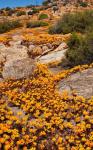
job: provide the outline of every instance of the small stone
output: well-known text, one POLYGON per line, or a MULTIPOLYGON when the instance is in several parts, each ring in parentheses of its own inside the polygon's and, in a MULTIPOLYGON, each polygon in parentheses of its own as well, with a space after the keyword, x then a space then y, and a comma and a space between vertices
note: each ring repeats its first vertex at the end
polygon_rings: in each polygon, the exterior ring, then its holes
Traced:
POLYGON ((47 51, 49 48, 47 46, 43 46, 42 49, 43 51, 47 51))
POLYGON ((47 44, 46 46, 50 49, 52 49, 52 44, 48 43, 47 44))
POLYGON ((38 46, 34 48, 31 53, 32 57, 36 57, 42 54, 43 51, 41 47, 39 46, 38 46))
POLYGON ((30 45, 28 49, 28 52, 31 53, 35 47, 35 45, 30 45))

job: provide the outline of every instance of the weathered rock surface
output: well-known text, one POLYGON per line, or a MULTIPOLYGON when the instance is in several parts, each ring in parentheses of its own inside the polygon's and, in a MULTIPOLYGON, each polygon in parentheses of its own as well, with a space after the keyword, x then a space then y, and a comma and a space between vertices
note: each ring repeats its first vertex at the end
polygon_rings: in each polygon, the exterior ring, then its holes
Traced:
POLYGON ((35 45, 30 45, 28 49, 28 52, 31 53, 35 47, 35 45))
POLYGON ((65 59, 65 54, 67 50, 66 48, 65 50, 59 51, 53 51, 49 53, 46 55, 41 56, 38 61, 41 63, 45 64, 50 63, 57 61, 60 62, 64 57, 65 59))
POLYGON ((32 60, 29 58, 24 58, 22 59, 18 59, 6 62, 4 67, 3 70, 2 75, 4 79, 18 79, 26 77, 28 77, 33 74, 33 72, 35 68, 35 64, 34 60, 32 60))
POLYGON ((29 53, 32 57, 36 57, 42 54, 43 51, 41 47, 39 46, 35 46, 37 47, 33 47, 33 49, 29 51, 31 52, 29 53))
POLYGON ((61 92, 65 90, 68 90, 70 94, 72 90, 75 90, 76 91, 78 95, 83 96, 87 98, 91 98, 89 97, 93 96, 93 68, 90 69, 88 69, 81 72, 75 73, 71 75, 65 79, 64 78, 61 82, 60 80, 59 87, 59 91, 61 92))
POLYGON ((64 42, 63 42, 54 50, 57 51, 61 51, 68 48, 66 43, 64 42))
POLYGON ((47 51, 49 49, 48 46, 47 47, 46 45, 42 47, 43 52, 44 51, 47 51))
POLYGON ((46 54, 41 56, 42 57, 39 57, 38 61, 41 63, 46 64, 51 63, 56 61, 61 62, 59 61, 63 61, 61 60, 65 58, 65 54, 67 50, 67 47, 66 42, 65 44, 64 42, 60 44, 54 51, 50 51, 46 54))
POLYGON ((22 78, 27 77, 32 74, 33 70, 33 66, 35 66, 34 61, 33 62, 31 58, 33 58, 40 62, 40 63, 44 63, 44 64, 53 62, 57 61, 61 61, 65 56, 66 48, 67 48, 65 43, 63 42, 57 49, 53 50, 48 48, 52 46, 50 44, 41 46, 40 45, 34 46, 36 45, 31 45, 28 47, 21 45, 21 40, 18 41, 16 36, 14 36, 14 40, 10 42, 10 46, 8 47, 7 47, 3 45, 0 46, 0 64, 3 70, 2 73, 3 78, 5 79, 9 78, 14 79, 18 79, 22 78))
POLYGON ((5 61, 6 58, 6 61, 14 60, 20 58, 27 58, 28 56, 27 52, 27 48, 24 46, 19 45, 19 46, 6 47, 2 47, 0 50, 0 58, 3 58, 1 59, 5 61))
POLYGON ((0 80, 0 82, 3 82, 4 81, 1 77, 0 80))

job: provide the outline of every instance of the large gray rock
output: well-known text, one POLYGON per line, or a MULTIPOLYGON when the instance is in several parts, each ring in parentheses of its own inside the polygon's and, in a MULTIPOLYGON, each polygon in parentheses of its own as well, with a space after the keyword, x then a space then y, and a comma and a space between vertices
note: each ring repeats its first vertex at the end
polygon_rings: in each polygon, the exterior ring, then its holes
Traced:
POLYGON ((33 63, 32 62, 30 63, 28 56, 27 47, 20 45, 20 42, 19 44, 17 43, 13 45, 12 46, 12 43, 10 47, 7 47, 3 45, 0 46, 0 67, 3 68, 3 72, 1 72, 1 73, 5 79, 8 78, 15 78, 15 79, 27 76, 31 73, 31 66, 33 63), (26 65, 30 65, 30 66, 28 66, 26 65), (27 64, 26 63, 27 61, 27 64))
POLYGON ((65 49, 66 50, 58 51, 52 51, 49 53, 40 57, 38 61, 43 64, 46 64, 58 61, 58 62, 63 61, 61 60, 65 58, 65 54, 67 50, 65 49))
POLYGON ((71 91, 74 90, 76 91, 78 95, 85 96, 83 97, 90 98, 92 95, 93 97, 93 68, 89 69, 88 69, 81 72, 75 73, 71 75, 65 79, 64 78, 61 82, 60 80, 59 87, 59 91, 61 92, 65 90, 68 90, 70 95, 71 93, 71 91))
POLYGON ((66 43, 62 42, 55 50, 50 51, 46 54, 41 56, 42 57, 39 57, 38 61, 41 63, 46 64, 58 61, 59 62, 63 61, 61 60, 65 58, 65 54, 67 50, 67 46, 66 43))
POLYGON ((63 42, 54 50, 57 51, 61 51, 68 48, 67 44, 64 42, 63 42))
POLYGON ((22 45, 16 46, 17 45, 10 47, 2 47, 0 50, 0 58, 3 58, 1 59, 5 61, 6 58, 6 61, 15 60, 19 58, 19 59, 23 58, 27 58, 28 56, 27 52, 27 48, 24 46, 20 46, 22 45))
POLYGON ((21 40, 17 41, 11 41, 9 42, 10 46, 15 46, 16 45, 17 46, 21 45, 22 40, 21 42, 21 40))
POLYGON ((18 79, 28 77, 33 74, 33 72, 35 68, 35 62, 29 58, 25 58, 21 59, 18 59, 6 62, 4 67, 3 70, 2 75, 4 79, 18 79))

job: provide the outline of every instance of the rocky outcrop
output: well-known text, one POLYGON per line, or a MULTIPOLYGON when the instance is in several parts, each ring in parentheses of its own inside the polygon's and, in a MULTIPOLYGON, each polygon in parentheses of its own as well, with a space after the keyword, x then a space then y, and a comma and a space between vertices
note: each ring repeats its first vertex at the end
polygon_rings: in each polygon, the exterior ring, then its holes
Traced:
POLYGON ((10 46, 8 47, 2 44, 0 46, 0 68, 2 68, 3 72, 2 70, 1 74, 4 79, 17 79, 24 78, 30 76, 33 72, 35 64, 33 60, 30 58, 29 58, 28 54, 28 50, 26 46, 21 45, 21 41, 19 41, 15 40, 17 41, 12 41, 10 42, 10 46))
POLYGON ((63 61, 61 60, 65 58, 65 54, 67 50, 67 46, 66 43, 62 42, 64 43, 62 43, 53 51, 48 51, 50 52, 45 55, 42 55, 39 59, 38 61, 41 63, 46 64, 58 61, 58 62, 63 61))
POLYGON ((34 60, 32 60, 28 58, 24 58, 22 59, 18 59, 11 61, 6 62, 4 67, 3 70, 2 75, 4 79, 17 79, 29 77, 31 75, 32 75, 35 68, 35 64, 34 60))
POLYGON ((3 60, 5 61, 6 58, 6 61, 14 60, 15 58, 15 60, 19 58, 27 58, 28 56, 27 52, 27 48, 24 46, 18 45, 16 46, 16 45, 9 47, 2 47, 0 50, 0 58, 2 58, 0 61, 3 60))
POLYGON ((34 58, 42 54, 43 51, 41 47, 39 46, 33 46, 33 49, 30 45, 30 48, 28 50, 28 54, 34 58))
POLYGON ((10 46, 8 46, 8 47, 2 44, 0 46, 0 67, 3 71, 2 70, 1 76, 5 79, 11 78, 12 79, 18 79, 30 76, 33 72, 35 64, 35 62, 31 59, 35 59, 34 60, 44 64, 51 63, 57 61, 63 61, 61 60, 65 57, 65 53, 67 50, 67 46, 64 42, 59 45, 56 49, 50 44, 49 43, 44 45, 34 45, 32 44, 27 47, 21 44, 21 40, 18 41, 16 36, 14 36, 14 40, 10 42, 10 46))
POLYGON ((75 73, 71 75, 65 79, 64 78, 61 82, 60 80, 59 87, 59 91, 61 92, 65 90, 69 91, 69 94, 71 94, 71 91, 74 90, 76 91, 78 95, 83 96, 87 98, 91 97, 92 95, 93 97, 93 68, 89 69, 88 69, 81 72, 75 73))
POLYGON ((62 60, 65 56, 65 54, 66 50, 61 50, 63 51, 57 51, 59 52, 55 51, 57 52, 54 51, 50 53, 39 58, 39 62, 43 64, 46 64, 58 61, 58 62, 62 60))

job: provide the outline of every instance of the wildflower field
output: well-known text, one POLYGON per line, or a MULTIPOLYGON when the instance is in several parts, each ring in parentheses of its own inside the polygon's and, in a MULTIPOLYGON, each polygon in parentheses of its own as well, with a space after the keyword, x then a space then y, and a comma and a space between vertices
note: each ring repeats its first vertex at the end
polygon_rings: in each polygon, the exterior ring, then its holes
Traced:
POLYGON ((16 80, 17 81, 10 80, 0 83, 0 141, 0 150, 93 150, 93 98, 88 100, 81 96, 77 96, 77 94, 72 90, 72 95, 68 95, 67 91, 62 92, 64 93, 59 93, 56 86, 59 81, 68 76, 72 73, 87 69, 88 68, 92 68, 93 64, 90 65, 77 66, 71 69, 62 71, 58 74, 54 75, 49 71, 45 65, 38 65, 32 77, 28 79, 16 80), (18 110, 15 112, 15 108, 18 110))

